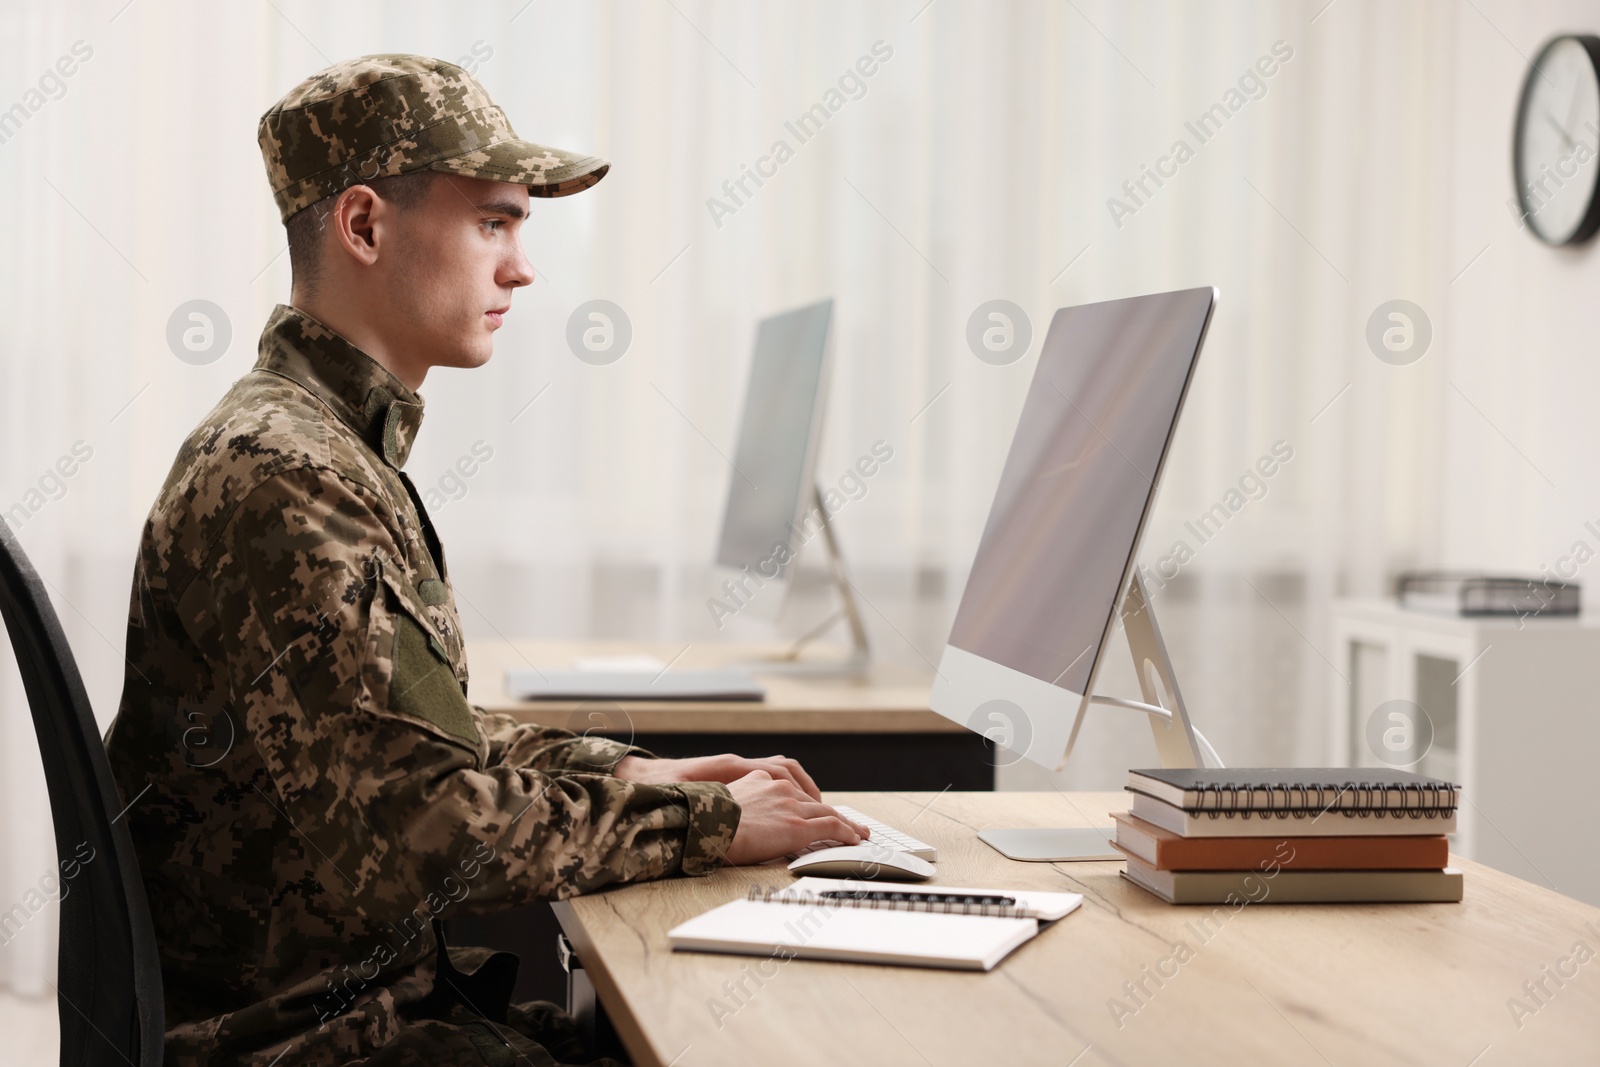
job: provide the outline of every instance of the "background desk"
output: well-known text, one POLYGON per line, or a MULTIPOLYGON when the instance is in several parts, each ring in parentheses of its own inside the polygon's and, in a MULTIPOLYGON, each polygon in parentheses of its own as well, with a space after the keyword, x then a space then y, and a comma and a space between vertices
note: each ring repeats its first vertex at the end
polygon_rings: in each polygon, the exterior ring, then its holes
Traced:
MULTIPOLYGON (((994 763, 990 743, 928 709, 932 675, 876 663, 865 678, 811 678, 756 674, 769 693, 764 702, 692 701, 590 702, 512 700, 505 691, 506 669, 532 666, 568 669, 582 655, 645 654, 678 668, 719 667, 778 655, 784 645, 697 645, 603 642, 475 642, 469 646, 470 700, 490 711, 508 713, 520 720, 620 737, 664 756, 675 757, 731 752, 752 756, 780 753, 798 759, 824 789, 985 790, 994 788, 994 763)), ((816 649, 809 658, 843 656, 838 650, 816 649)))
POLYGON ((984 974, 790 960, 737 1007, 728 992, 758 958, 669 952, 666 930, 760 884, 784 885, 792 878, 785 870, 725 869, 705 879, 678 879, 626 887, 557 904, 554 909, 638 1067, 824 1063, 1097 1065, 1102 1064, 1442 1064, 1468 1066, 1595 1063, 1600 1056, 1600 958, 1585 963, 1518 1029, 1507 1004, 1523 987, 1571 956, 1578 941, 1600 951, 1600 910, 1466 861, 1466 902, 1452 905, 1252 905, 1218 922, 1208 937, 1195 926, 1212 908, 1168 906, 1119 877, 1120 863, 1030 864, 1010 862, 975 839, 987 827, 1087 825, 1126 807, 1125 794, 831 794, 939 847, 937 884, 1081 891, 1085 905, 984 974), (1174 974, 1119 1025, 1108 1003, 1137 1007, 1123 986, 1160 967, 1174 974), (1194 953, 1184 964, 1162 963, 1181 941, 1194 953), (734 1014, 713 1017, 718 1000, 734 1014))

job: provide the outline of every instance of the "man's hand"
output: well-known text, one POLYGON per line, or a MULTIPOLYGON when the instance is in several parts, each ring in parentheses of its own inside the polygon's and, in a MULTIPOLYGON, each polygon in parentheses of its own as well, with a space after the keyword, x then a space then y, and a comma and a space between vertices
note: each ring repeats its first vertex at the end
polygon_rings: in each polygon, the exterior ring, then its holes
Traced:
POLYGON ((727 784, 742 813, 726 858, 733 865, 762 863, 790 853, 820 840, 836 840, 846 844, 860 844, 871 831, 842 817, 834 808, 820 802, 820 790, 797 761, 781 756, 752 759, 726 754, 686 759, 651 759, 629 756, 619 761, 614 770, 615 777, 647 784, 667 784, 690 781, 715 781, 727 784))
POLYGON ((692 781, 711 781, 731 784, 756 771, 762 771, 772 779, 792 783, 812 800, 820 800, 820 790, 797 761, 781 756, 751 759, 729 754, 683 759, 650 759, 628 756, 619 761, 614 769, 615 777, 646 784, 667 784, 692 781))
POLYGON ((833 808, 813 798, 791 780, 776 778, 764 770, 757 769, 727 784, 741 811, 740 819, 726 857, 728 863, 734 865, 758 864, 783 856, 820 840, 836 840, 847 845, 857 845, 869 835, 868 829, 845 819, 833 808))

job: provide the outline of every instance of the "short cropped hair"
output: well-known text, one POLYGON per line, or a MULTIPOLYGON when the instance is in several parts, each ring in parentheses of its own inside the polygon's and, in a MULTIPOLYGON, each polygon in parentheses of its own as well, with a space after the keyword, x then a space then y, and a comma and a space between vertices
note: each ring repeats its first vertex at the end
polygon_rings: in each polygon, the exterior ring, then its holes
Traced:
MULTIPOLYGON (((293 285, 308 295, 314 292, 320 279, 321 267, 321 236, 324 225, 337 198, 336 194, 313 203, 290 217, 285 223, 293 285)), ((402 211, 415 207, 425 199, 439 173, 427 170, 376 178, 362 183, 374 191, 382 199, 402 211)))

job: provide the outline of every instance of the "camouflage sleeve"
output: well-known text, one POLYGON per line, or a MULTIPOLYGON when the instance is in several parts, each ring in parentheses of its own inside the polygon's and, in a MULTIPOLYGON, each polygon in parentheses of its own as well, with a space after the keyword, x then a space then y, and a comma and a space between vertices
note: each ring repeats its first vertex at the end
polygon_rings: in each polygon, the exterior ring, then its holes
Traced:
POLYGON ((232 517, 205 571, 179 599, 186 626, 228 674, 232 700, 267 772, 251 783, 298 832, 323 886, 371 918, 404 915, 451 884, 468 883, 457 912, 493 909, 671 873, 705 874, 722 862, 740 816, 727 787, 712 782, 650 787, 599 774, 551 775, 508 758, 490 761, 490 745, 401 566, 380 497, 326 469, 297 469, 277 474, 251 492, 232 517))
POLYGON ((509 762, 515 765, 551 772, 614 773, 616 764, 629 755, 655 759, 654 754, 631 744, 587 732, 581 735, 562 729, 518 722, 509 715, 486 712, 474 705, 481 729, 489 741, 489 763, 509 762))

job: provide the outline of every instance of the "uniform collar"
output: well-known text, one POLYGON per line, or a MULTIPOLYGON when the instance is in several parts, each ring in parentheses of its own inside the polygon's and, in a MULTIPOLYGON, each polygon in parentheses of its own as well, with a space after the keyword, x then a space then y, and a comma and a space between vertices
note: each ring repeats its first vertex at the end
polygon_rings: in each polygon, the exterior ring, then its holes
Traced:
POLYGON ((262 333, 256 367, 293 380, 322 400, 396 470, 404 466, 421 424, 424 401, 384 367, 328 327, 298 309, 280 304, 275 308, 262 333))

